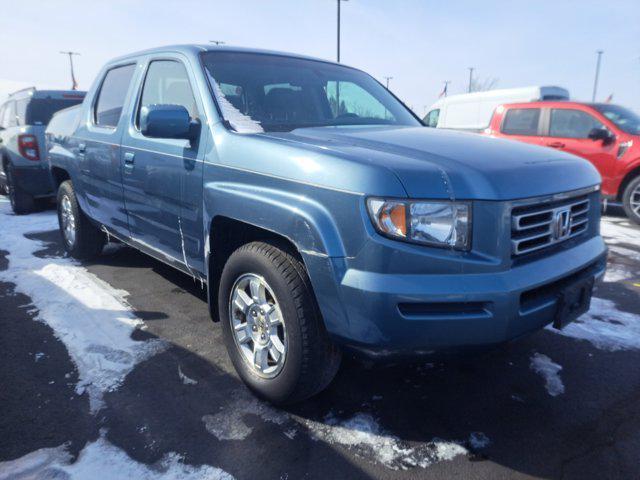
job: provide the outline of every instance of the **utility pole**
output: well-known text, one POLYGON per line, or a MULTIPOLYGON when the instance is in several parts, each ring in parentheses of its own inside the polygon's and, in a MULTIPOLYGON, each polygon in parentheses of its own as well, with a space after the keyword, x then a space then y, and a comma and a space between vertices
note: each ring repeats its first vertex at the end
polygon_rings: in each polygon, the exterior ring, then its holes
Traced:
POLYGON ((76 55, 80 55, 79 53, 70 51, 60 51, 60 54, 68 55, 70 64, 70 68, 72 84, 72 90, 77 90, 78 86, 75 76, 74 71, 73 56, 76 55))
POLYGON ((349 1, 347 0, 337 0, 337 62, 340 63, 340 49, 341 29, 341 2, 345 1, 349 1))
POLYGON ((473 74, 473 73, 475 69, 474 67, 468 67, 469 73, 469 78, 468 91, 470 94, 472 90, 473 74))
POLYGON ((389 81, 394 78, 391 76, 386 76, 382 78, 385 78, 386 82, 386 89, 389 90, 389 81))
POLYGON ((600 67, 601 65, 601 59, 603 52, 604 54, 603 50, 598 50, 596 51, 597 55, 597 59, 595 75, 593 91, 592 100, 592 102, 595 102, 596 98, 598 84, 600 67))
POLYGON ((224 41, 214 40, 209 40, 209 42, 215 44, 217 46, 225 44, 225 42, 224 41))

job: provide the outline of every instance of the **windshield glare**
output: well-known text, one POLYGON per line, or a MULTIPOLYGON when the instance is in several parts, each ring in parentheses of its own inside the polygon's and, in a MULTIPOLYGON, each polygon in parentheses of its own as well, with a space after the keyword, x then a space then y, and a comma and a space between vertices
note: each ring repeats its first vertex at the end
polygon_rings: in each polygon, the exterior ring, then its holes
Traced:
POLYGON ((420 125, 416 118, 380 84, 367 74, 354 69, 324 62, 275 55, 238 52, 208 52, 203 55, 203 63, 224 118, 235 130, 243 133, 268 132, 284 132, 303 127, 354 125, 399 125, 416 126, 420 125))
POLYGON ((630 110, 617 105, 604 104, 595 105, 595 108, 624 132, 635 135, 640 135, 640 117, 630 110))

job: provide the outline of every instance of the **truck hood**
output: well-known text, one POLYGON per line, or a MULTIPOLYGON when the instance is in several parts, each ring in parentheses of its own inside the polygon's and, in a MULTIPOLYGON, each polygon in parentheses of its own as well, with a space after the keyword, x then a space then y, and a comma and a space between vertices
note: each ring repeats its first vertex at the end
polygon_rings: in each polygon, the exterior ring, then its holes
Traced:
POLYGON ((550 149, 513 141, 491 138, 472 133, 458 132, 421 127, 398 127, 377 126, 373 127, 337 127, 303 128, 286 133, 271 133, 266 135, 295 143, 299 146, 321 151, 354 161, 384 167, 397 176, 404 187, 409 197, 490 200, 508 200, 554 194, 583 188, 599 184, 602 180, 596 169, 587 161, 572 155, 550 149))

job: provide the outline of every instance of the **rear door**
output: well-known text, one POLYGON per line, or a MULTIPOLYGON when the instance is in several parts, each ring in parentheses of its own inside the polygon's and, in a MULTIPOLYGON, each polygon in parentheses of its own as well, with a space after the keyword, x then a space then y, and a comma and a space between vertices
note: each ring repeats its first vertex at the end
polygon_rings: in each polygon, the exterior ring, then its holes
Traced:
POLYGON ((104 73, 99 86, 93 98, 89 100, 91 106, 88 120, 82 123, 78 131, 77 155, 81 174, 82 190, 92 218, 104 225, 109 227, 117 233, 126 237, 129 233, 126 213, 124 207, 122 187, 122 175, 120 157, 122 132, 127 123, 123 119, 123 110, 129 99, 132 81, 136 70, 136 63, 112 66, 104 73))
POLYGON ((605 144, 602 140, 595 141, 587 137, 593 128, 605 128, 602 122, 586 111, 573 108, 551 108, 549 114, 549 122, 548 133, 544 140, 543 145, 577 155, 590 161, 604 177, 615 164, 617 149, 616 141, 605 144))
POLYGON ((541 144, 543 139, 541 135, 542 119, 541 108, 537 107, 517 107, 513 108, 506 108, 500 127, 500 136, 507 138, 537 145, 541 144))
POLYGON ((153 58, 149 61, 134 110, 122 140, 123 186, 131 237, 150 253, 188 272, 203 271, 202 173, 205 142, 200 140, 193 142, 188 140, 144 137, 139 128, 139 112, 142 107, 157 104, 181 105, 185 107, 194 121, 202 118, 203 106, 194 93, 194 80, 180 55, 163 55, 162 58, 153 58))

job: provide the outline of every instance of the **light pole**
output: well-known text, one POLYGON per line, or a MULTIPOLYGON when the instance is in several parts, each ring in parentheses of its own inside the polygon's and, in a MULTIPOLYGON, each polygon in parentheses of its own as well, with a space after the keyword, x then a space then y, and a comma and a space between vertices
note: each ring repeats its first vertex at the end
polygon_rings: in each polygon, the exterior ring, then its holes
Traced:
POLYGON ((345 1, 349 1, 347 0, 337 0, 337 62, 340 63, 340 44, 341 30, 340 32, 341 26, 341 2, 345 1))
POLYGON ((209 42, 215 44, 217 46, 225 44, 225 42, 224 41, 214 40, 209 40, 209 42))
POLYGON ((470 94, 472 90, 473 74, 473 73, 475 69, 474 67, 468 67, 469 73, 469 78, 468 91, 470 94))
POLYGON ((60 51, 60 54, 68 55, 70 63, 70 68, 72 84, 72 90, 77 90, 78 85, 75 76, 74 72, 73 57, 75 55, 80 55, 79 53, 70 51, 60 51))
POLYGON ((603 52, 604 54, 603 50, 597 50, 597 59, 595 75, 593 91, 592 100, 592 102, 595 102, 596 98, 598 82, 599 78, 599 74, 601 63, 601 59, 603 52))
POLYGON ((394 78, 391 76, 386 76, 382 78, 385 78, 386 82, 386 89, 389 90, 389 81, 394 78))

